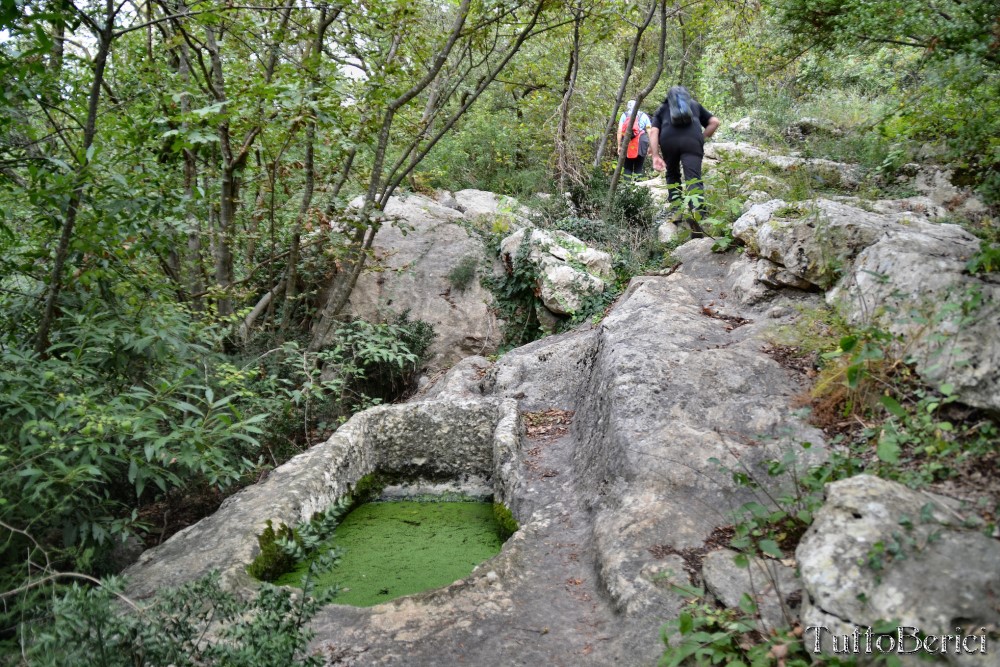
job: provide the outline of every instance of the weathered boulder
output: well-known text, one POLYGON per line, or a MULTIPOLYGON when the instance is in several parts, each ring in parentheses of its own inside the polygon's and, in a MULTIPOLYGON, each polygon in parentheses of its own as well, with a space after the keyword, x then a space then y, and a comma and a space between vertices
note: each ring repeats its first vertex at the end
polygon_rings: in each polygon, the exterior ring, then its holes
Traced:
MULTIPOLYGON (((832 650, 830 635, 852 635, 856 627, 863 629, 890 620, 928 635, 995 633, 1000 623, 1000 542, 966 526, 951 501, 865 474, 827 485, 826 500, 796 551, 804 591, 802 626, 827 629, 807 631, 807 642, 812 642, 819 631, 825 650, 832 650)), ((934 647, 939 662, 962 665, 1000 665, 1000 653, 978 654, 979 642, 974 642, 975 654, 954 651, 954 644, 943 654, 941 640, 934 647)), ((916 640, 910 638, 905 649, 912 649, 916 640)), ((912 664, 927 664, 909 655, 912 664)))
POLYGON ((679 231, 677 224, 669 220, 665 220, 657 226, 657 237, 659 242, 663 244, 671 242, 677 235, 679 231))
POLYGON ((746 116, 730 124, 728 128, 731 131, 738 134, 749 134, 759 122, 753 116, 746 116))
POLYGON ((434 329, 436 336, 427 353, 425 368, 430 372, 449 367, 467 355, 493 353, 500 339, 499 326, 492 309, 493 295, 480 285, 479 274, 493 271, 495 260, 488 255, 481 241, 461 224, 462 213, 420 195, 392 197, 385 209, 386 216, 400 220, 394 224, 384 224, 376 236, 373 246, 374 255, 359 278, 348 305, 350 315, 372 321, 387 321, 406 311, 411 319, 427 321, 434 329), (464 266, 464 277, 455 273, 464 266))
POLYGON ((828 120, 812 117, 804 117, 794 121, 785 127, 783 131, 784 136, 790 139, 798 141, 804 140, 807 136, 819 134, 837 137, 843 135, 843 130, 838 127, 828 120))
POLYGON ((790 204, 780 200, 773 200, 753 206, 733 224, 732 231, 734 237, 743 241, 752 252, 781 266, 805 281, 824 289, 831 287, 839 278, 844 268, 861 250, 875 242, 894 219, 876 215, 865 215, 864 211, 842 203, 824 199, 790 204))
POLYGON ((916 362, 918 372, 932 387, 951 383, 964 403, 996 411, 1000 409, 1000 307, 1000 283, 991 275, 970 275, 966 269, 967 260, 979 250, 979 240, 958 226, 947 224, 912 223, 908 225, 891 225, 880 239, 862 251, 848 267, 837 287, 828 296, 828 301, 839 304, 851 322, 858 323, 875 323, 904 338, 909 357, 916 362))
POLYGON ((727 608, 739 609, 744 595, 748 596, 755 606, 764 632, 792 626, 797 621, 801 598, 801 587, 793 567, 777 560, 756 558, 750 560, 748 566, 742 567, 735 562, 738 553, 729 549, 717 549, 706 554, 702 566, 702 575, 706 588, 727 608))
POLYGON ((719 159, 727 157, 747 158, 767 164, 779 171, 787 173, 804 170, 814 178, 825 184, 847 188, 857 188, 861 183, 864 174, 858 165, 843 163, 817 158, 804 158, 797 155, 774 155, 748 143, 734 142, 707 142, 705 146, 705 156, 712 159, 719 159))
POLYGON ((513 270, 522 259, 530 264, 538 274, 538 293, 546 308, 557 314, 573 314, 581 308, 587 298, 603 292, 607 282, 614 276, 610 254, 588 247, 584 242, 569 233, 557 230, 548 231, 524 228, 501 241, 501 257, 505 265, 513 270), (525 250, 521 250, 523 242, 529 244, 525 250))
POLYGON ((515 226, 522 226, 526 224, 531 211, 514 198, 504 195, 498 195, 492 192, 473 189, 466 189, 453 193, 458 209, 465 213, 466 218, 471 219, 480 216, 498 217, 515 226))
POLYGON ((927 197, 935 203, 944 207, 949 211, 962 216, 975 219, 988 214, 988 208, 981 199, 968 189, 958 187, 952 183, 954 175, 953 171, 933 168, 926 168, 918 171, 911 185, 921 194, 927 197))
POLYGON ((909 355, 924 379, 932 385, 951 384, 965 403, 993 410, 1000 409, 1000 346, 994 333, 1000 328, 1000 285, 989 276, 973 276, 966 271, 967 260, 979 250, 979 240, 957 225, 932 223, 913 213, 876 213, 843 202, 822 199, 790 205, 778 199, 753 206, 733 224, 733 233, 762 261, 736 263, 728 283, 746 305, 767 299, 766 288, 786 287, 830 289, 826 300, 840 305, 849 322, 863 325, 876 324, 903 338, 909 355))

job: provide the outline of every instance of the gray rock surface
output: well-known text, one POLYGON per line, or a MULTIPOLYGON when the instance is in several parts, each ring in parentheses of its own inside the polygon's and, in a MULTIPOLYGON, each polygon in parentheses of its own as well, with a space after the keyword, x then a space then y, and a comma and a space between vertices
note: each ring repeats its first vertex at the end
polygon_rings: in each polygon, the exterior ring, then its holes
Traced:
POLYGON ((493 353, 500 338, 499 325, 492 311, 493 295, 480 285, 479 275, 493 271, 494 259, 488 256, 480 240, 459 223, 463 216, 461 212, 419 195, 411 195, 405 198, 392 197, 385 210, 387 215, 401 220, 393 225, 385 225, 379 230, 373 245, 374 259, 369 261, 351 296, 348 308, 350 315, 372 321, 389 321, 406 310, 412 320, 424 320, 433 326, 436 337, 428 351, 425 366, 429 373, 448 367, 468 355, 493 353), (449 277, 463 261, 473 262, 476 273, 461 290, 449 277))
MULTIPOLYGON (((711 459, 756 471, 767 482, 761 463, 800 441, 823 442, 820 433, 789 413, 790 400, 802 390, 799 377, 762 353, 760 337, 773 320, 749 321, 756 316, 723 296, 725 275, 735 255, 715 255, 704 238, 677 249, 683 266, 670 276, 637 278, 601 324, 546 338, 506 354, 483 373, 484 359, 459 364, 418 402, 372 409, 354 417, 330 439, 271 473, 268 479, 234 496, 216 513, 146 555, 130 571, 133 595, 144 595, 221 566, 228 586, 245 590, 250 584, 242 570, 256 552, 256 536, 267 517, 291 523, 309 516, 367 472, 394 466, 428 475, 491 476, 495 494, 512 508, 522 527, 498 555, 452 586, 365 609, 331 605, 314 620, 315 646, 331 664, 432 666, 441 664, 630 666, 654 664, 662 651, 659 626, 676 615, 683 602, 671 585, 688 581, 682 550, 701 547, 717 528, 731 522, 730 511, 755 496, 711 459), (566 425, 548 435, 522 431, 521 413, 554 414, 566 425)), ((733 573, 712 578, 721 587, 733 573)))
POLYGON ((861 183, 863 174, 858 165, 843 163, 817 158, 804 158, 797 155, 778 155, 770 153, 748 143, 736 142, 707 142, 705 146, 705 157, 712 159, 719 159, 729 156, 762 161, 780 172, 791 172, 804 170, 824 184, 846 188, 855 188, 861 183))
POLYGON ((959 215, 975 219, 987 215, 988 209, 984 202, 967 189, 955 186, 952 182, 953 172, 949 170, 932 168, 919 169, 911 184, 916 190, 934 202, 959 215))
POLYGON ((1000 410, 1000 285, 993 275, 972 276, 966 272, 966 262, 979 248, 979 240, 955 225, 910 224, 896 227, 859 254, 827 300, 841 305, 851 321, 858 323, 874 322, 903 337, 909 354, 916 363, 918 372, 932 386, 953 385, 962 401, 981 408, 1000 410))
MULTIPOLYGON (((880 621, 893 620, 929 635, 954 634, 957 627, 965 634, 981 634, 980 628, 995 629, 1000 625, 1000 542, 963 526, 963 518, 946 499, 864 474, 828 485, 825 502, 796 551, 804 592, 802 626, 824 626, 830 630, 822 636, 851 634, 855 626, 868 627, 880 621)), ((994 646, 988 655, 955 655, 953 650, 946 655, 947 663, 962 665, 1000 665, 1000 655, 994 646)), ((908 663, 916 665, 927 663, 910 658, 908 663)))
POLYGON ((498 217, 520 226, 526 224, 531 211, 512 197, 475 189, 466 189, 453 193, 458 207, 470 220, 479 216, 498 217))
POLYGON ((225 587, 244 593, 257 587, 245 570, 259 552, 257 537, 269 521, 291 525, 306 521, 346 494, 362 476, 378 471, 405 481, 436 480, 469 481, 477 487, 485 480, 491 482, 498 500, 513 501, 524 478, 516 464, 520 445, 520 422, 514 401, 482 399, 475 401, 439 401, 375 407, 354 416, 327 441, 313 447, 271 472, 263 482, 250 486, 227 499, 216 513, 174 535, 161 546, 147 551, 122 574, 130 579, 128 593, 132 598, 146 598, 165 588, 178 586, 218 569, 225 587))
POLYGON ((821 199, 789 205, 779 199, 753 206, 733 224, 733 236, 743 241, 760 262, 736 262, 729 277, 729 288, 747 305, 769 299, 768 289, 785 287, 829 289, 827 300, 840 305, 848 320, 859 325, 877 325, 903 337, 907 355, 914 360, 922 377, 931 385, 953 384, 964 403, 993 410, 1000 410, 1000 341, 995 334, 1000 328, 1000 284, 990 275, 974 276, 967 273, 966 263, 979 249, 979 240, 956 225, 933 223, 912 212, 876 213, 842 201, 821 199))
POLYGON ((751 559, 747 567, 739 567, 735 561, 738 552, 728 549, 717 549, 706 554, 702 566, 702 575, 706 588, 727 608, 739 609, 745 594, 755 604, 763 632, 790 627, 798 620, 801 597, 801 587, 792 566, 773 559, 751 559))

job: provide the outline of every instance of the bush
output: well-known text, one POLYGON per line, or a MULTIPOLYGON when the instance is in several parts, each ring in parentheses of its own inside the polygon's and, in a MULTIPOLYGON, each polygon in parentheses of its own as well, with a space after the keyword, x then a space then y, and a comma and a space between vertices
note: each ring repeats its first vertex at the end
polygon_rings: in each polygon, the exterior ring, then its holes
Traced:
POLYGON ((321 607, 331 601, 333 595, 315 596, 309 579, 302 594, 294 595, 289 591, 264 584, 254 598, 246 602, 223 590, 215 573, 202 579, 159 595, 151 604, 141 606, 122 597, 123 581, 112 578, 95 587, 74 586, 50 592, 44 614, 38 614, 21 625, 21 646, 10 647, 9 658, 19 658, 30 665, 65 667, 88 665, 95 667, 130 667, 136 665, 174 665, 178 667, 275 667, 324 664, 320 656, 307 654, 307 646, 314 634, 306 625, 321 607))
MULTIPOLYGON (((161 302, 156 308, 144 308, 142 303, 116 315, 94 312, 65 315, 46 357, 18 345, 0 349, 0 464, 0 502, 6 523, 29 531, 46 550, 78 567, 80 558, 91 564, 138 527, 135 507, 161 493, 203 481, 220 488, 230 487, 254 466, 263 415, 256 413, 247 393, 236 390, 228 380, 229 367, 217 349, 218 330, 194 325, 183 311, 161 302)), ((24 563, 25 541, 15 537, 0 546, 0 564, 14 568, 24 563)))

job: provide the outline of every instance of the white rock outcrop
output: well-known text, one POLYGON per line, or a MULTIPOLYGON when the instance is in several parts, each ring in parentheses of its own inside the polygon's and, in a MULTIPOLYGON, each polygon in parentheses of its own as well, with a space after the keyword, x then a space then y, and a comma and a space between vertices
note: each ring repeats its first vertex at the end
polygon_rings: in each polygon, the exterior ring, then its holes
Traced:
MULTIPOLYGON (((866 628, 888 620, 930 636, 954 635, 957 628, 966 635, 994 631, 1000 624, 1000 542, 965 524, 949 500, 865 474, 828 484, 824 504, 795 552, 804 590, 801 626, 827 629, 819 631, 824 649, 832 650, 831 635, 852 635, 855 627, 866 628)), ((947 653, 937 653, 941 664, 972 665, 999 665, 1000 655, 979 654, 979 642, 973 643, 975 654, 954 651, 954 641, 947 653)), ((928 664, 914 655, 902 656, 913 665, 928 664)), ((813 629, 806 638, 811 647, 817 631, 813 629)), ((905 648, 912 649, 916 640, 910 637, 905 648)), ((938 640, 935 650, 940 651, 942 643, 938 640)))
POLYGON ((767 289, 779 286, 813 287, 828 290, 827 301, 841 305, 847 318, 855 324, 881 326, 905 340, 906 352, 926 381, 933 385, 952 384, 962 401, 981 408, 1000 410, 1000 340, 995 333, 1000 329, 1000 285, 991 276, 969 275, 966 262, 979 251, 979 240, 957 225, 933 223, 912 212, 886 214, 869 211, 843 202, 821 199, 790 205, 780 199, 753 206, 733 224, 733 232, 761 262, 739 262, 730 275, 730 286, 746 304, 767 298, 767 289))
POLYGON ((501 258, 505 265, 512 271, 521 260, 527 262, 538 272, 538 293, 545 307, 554 313, 564 315, 573 314, 583 306, 586 299, 604 291, 607 282, 613 278, 612 260, 608 253, 588 247, 583 241, 566 232, 555 230, 541 230, 524 228, 505 238, 501 243, 501 258), (521 250, 523 243, 528 243, 528 249, 521 250))

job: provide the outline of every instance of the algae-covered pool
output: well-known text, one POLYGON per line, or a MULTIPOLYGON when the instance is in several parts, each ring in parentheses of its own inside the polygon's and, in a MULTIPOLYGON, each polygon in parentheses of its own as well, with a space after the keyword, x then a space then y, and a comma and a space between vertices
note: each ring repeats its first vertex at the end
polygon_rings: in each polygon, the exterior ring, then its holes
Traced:
MULTIPOLYGON (((315 583, 320 590, 339 585, 341 589, 335 600, 339 604, 370 606, 403 596, 444 586, 470 574, 474 567, 499 552, 503 542, 491 503, 475 502, 436 502, 393 501, 367 503, 351 511, 337 527, 325 549, 341 549, 341 559, 333 569, 319 575, 315 583)), ((275 582, 280 585, 300 586, 310 563, 305 562, 275 582)))

